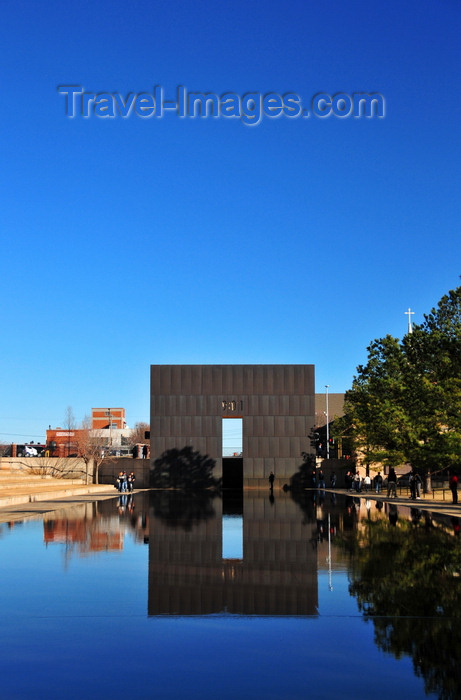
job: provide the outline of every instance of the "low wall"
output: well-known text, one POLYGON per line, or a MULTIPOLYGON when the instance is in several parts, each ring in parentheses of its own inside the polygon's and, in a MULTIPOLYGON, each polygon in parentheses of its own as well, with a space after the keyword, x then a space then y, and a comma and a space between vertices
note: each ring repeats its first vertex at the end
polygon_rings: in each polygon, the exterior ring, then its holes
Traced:
MULTIPOLYGON (((0 470, 7 471, 15 471, 24 475, 31 474, 37 474, 67 479, 81 479, 86 482, 86 473, 87 467, 83 459, 79 458, 21 457, 14 458, 10 457, 0 457, 0 470)), ((128 473, 134 472, 136 477, 135 488, 149 488, 149 480, 150 464, 149 460, 135 459, 128 457, 106 458, 99 467, 99 476, 98 480, 100 484, 114 484, 118 474, 122 469, 128 473)), ((88 466, 88 482, 93 484, 93 466, 91 462, 88 466)))
MULTIPOLYGON (((0 470, 9 471, 17 471, 23 473, 49 475, 55 477, 69 478, 86 480, 86 466, 83 460, 79 458, 52 458, 40 457, 24 458, 0 457, 0 470)), ((136 477, 135 488, 150 488, 150 459, 134 459, 130 457, 107 457, 99 467, 99 476, 98 480, 100 484, 115 484, 119 472, 123 470, 128 474, 133 471, 136 477)), ((330 475, 333 470, 337 474, 337 487, 344 487, 344 473, 353 466, 350 461, 339 459, 318 459, 317 464, 317 469, 322 468, 325 476, 326 486, 330 485, 330 475)), ((269 483, 267 478, 244 478, 243 488, 269 489, 269 483)), ((275 473, 274 489, 279 489, 290 482, 290 478, 279 476, 275 473)), ((88 467, 88 482, 93 483, 93 474, 92 463, 88 467)))
POLYGON ((73 479, 80 479, 86 481, 88 469, 88 481, 91 483, 93 479, 93 472, 91 463, 87 466, 82 458, 62 458, 40 457, 0 457, 0 470, 7 471, 17 472, 23 475, 32 474, 36 475, 51 476, 54 478, 73 479))
POLYGON ((149 488, 150 461, 146 459, 137 459, 129 457, 119 457, 117 458, 108 458, 103 461, 99 468, 99 484, 115 484, 119 472, 123 470, 128 474, 134 472, 136 479, 134 488, 149 488))

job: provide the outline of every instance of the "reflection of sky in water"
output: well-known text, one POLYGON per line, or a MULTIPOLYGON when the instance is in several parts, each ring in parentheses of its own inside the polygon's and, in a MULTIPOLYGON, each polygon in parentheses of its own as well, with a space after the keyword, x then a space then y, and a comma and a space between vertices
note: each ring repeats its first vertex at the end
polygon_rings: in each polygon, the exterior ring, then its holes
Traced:
MULTIPOLYGON (((43 521, 31 521, 11 528, 0 524, 1 599, 0 634, 4 641, 0 664, 2 672, 2 699, 24 700, 41 696, 51 700, 80 700, 84 697, 117 700, 124 698, 174 700, 254 700, 259 697, 269 700, 366 700, 377 692, 384 697, 397 693, 409 700, 425 698, 423 679, 415 677, 410 657, 396 658, 379 650, 375 643, 373 622, 365 622, 348 590, 349 578, 343 555, 333 546, 331 579, 328 570, 326 541, 319 543, 312 565, 313 584, 318 591, 318 616, 212 614, 183 617, 166 615, 147 616, 149 564, 164 566, 166 579, 171 573, 166 562, 160 562, 130 527, 128 518, 118 518, 115 502, 112 515, 101 523, 104 529, 119 528, 123 541, 123 549, 94 552, 87 551, 77 542, 45 544, 43 521)), ((306 573, 305 551, 311 551, 315 543, 309 539, 317 526, 303 522, 304 514, 286 497, 276 497, 274 507, 262 498, 255 510, 270 514, 260 518, 261 540, 254 543, 269 585, 277 575, 283 584, 284 570, 263 566, 272 557, 268 527, 282 528, 284 507, 294 514, 290 522, 298 536, 307 539, 299 560, 300 572, 306 573)), ((262 599, 265 593, 262 581, 253 586, 247 577, 249 563, 243 557, 243 517, 224 515, 222 525, 222 558, 243 559, 234 570, 246 595, 262 599)), ((172 547, 172 566, 185 567, 183 595, 197 595, 189 587, 188 573, 202 577, 200 597, 209 597, 207 562, 173 562, 176 548, 172 547)), ((191 534, 179 527, 166 533, 181 542, 191 534)), ((294 565, 291 538, 287 538, 288 564, 294 565)), ((151 517, 151 536, 159 522, 151 517)))
POLYGON ((243 516, 233 515, 225 515, 222 519, 222 559, 243 559, 243 516))

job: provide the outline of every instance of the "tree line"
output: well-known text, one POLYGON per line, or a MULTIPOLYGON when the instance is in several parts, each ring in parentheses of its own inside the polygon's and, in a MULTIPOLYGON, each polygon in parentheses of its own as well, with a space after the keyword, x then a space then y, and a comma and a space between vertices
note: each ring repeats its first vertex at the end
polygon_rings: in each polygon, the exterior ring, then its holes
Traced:
POLYGON ((333 429, 337 437, 346 436, 350 438, 358 461, 367 467, 378 464, 388 467, 409 463, 413 468, 429 473, 449 468, 456 470, 461 469, 461 286, 442 296, 437 306, 426 315, 422 324, 416 325, 400 340, 390 335, 374 340, 367 349, 368 355, 366 364, 358 366, 351 388, 345 395, 345 415, 334 422, 333 429))

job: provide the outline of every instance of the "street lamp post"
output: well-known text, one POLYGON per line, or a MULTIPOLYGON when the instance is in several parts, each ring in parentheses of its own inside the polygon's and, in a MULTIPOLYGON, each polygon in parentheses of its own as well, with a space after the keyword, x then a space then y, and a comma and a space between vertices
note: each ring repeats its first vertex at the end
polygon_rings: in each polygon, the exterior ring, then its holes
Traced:
POLYGON ((109 407, 108 411, 109 423, 109 450, 111 449, 112 443, 112 417, 111 410, 109 407))
POLYGON ((329 459, 329 398, 328 393, 329 385, 325 385, 326 391, 326 458, 329 459))

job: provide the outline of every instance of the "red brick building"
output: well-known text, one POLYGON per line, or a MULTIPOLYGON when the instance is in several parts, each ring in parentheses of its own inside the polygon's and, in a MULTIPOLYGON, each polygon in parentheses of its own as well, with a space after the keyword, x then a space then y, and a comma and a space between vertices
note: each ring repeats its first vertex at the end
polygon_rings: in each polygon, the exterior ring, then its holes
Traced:
POLYGON ((79 433, 86 432, 78 429, 70 430, 59 428, 54 429, 48 429, 46 432, 46 452, 49 452, 48 456, 57 457, 66 457, 78 454, 79 433))
POLYGON ((108 429, 111 428, 120 430, 126 428, 126 417, 124 408, 92 408, 91 419, 92 423, 90 427, 94 430, 108 429))
MULTIPOLYGON (((121 445, 129 445, 129 437, 131 432, 126 426, 126 413, 124 408, 91 408, 91 415, 90 436, 99 440, 101 445, 107 448, 108 454, 113 450, 118 455, 121 451, 121 445)), ((88 438, 88 431, 83 429, 58 428, 46 430, 46 450, 49 456, 56 457, 66 457, 78 455, 88 438)))

